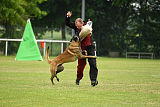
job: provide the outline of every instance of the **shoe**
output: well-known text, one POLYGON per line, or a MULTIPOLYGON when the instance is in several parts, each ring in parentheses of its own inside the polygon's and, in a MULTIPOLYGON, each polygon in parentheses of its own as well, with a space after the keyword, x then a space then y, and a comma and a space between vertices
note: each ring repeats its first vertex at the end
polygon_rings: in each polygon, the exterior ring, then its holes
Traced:
POLYGON ((79 85, 80 80, 77 78, 76 81, 76 85, 79 85))
POLYGON ((93 86, 93 87, 97 85, 98 85, 98 81, 91 81, 91 86, 93 86))

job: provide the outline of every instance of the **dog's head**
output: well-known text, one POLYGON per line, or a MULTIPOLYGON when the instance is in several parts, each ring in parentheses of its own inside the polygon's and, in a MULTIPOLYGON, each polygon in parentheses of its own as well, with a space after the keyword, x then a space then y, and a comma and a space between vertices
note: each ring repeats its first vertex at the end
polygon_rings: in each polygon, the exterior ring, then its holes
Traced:
POLYGON ((76 35, 75 34, 72 38, 72 41, 76 42, 80 42, 80 38, 76 35))
POLYGON ((80 40, 78 36, 76 35, 75 34, 72 38, 71 43, 72 46, 79 46, 80 44, 80 40))

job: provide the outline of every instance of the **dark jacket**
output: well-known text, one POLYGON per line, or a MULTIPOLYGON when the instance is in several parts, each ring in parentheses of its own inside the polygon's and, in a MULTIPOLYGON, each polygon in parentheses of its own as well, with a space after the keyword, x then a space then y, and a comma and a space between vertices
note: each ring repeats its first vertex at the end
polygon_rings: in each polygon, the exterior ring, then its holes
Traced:
POLYGON ((78 29, 75 25, 76 24, 70 21, 70 17, 68 17, 66 16, 65 20, 65 24, 69 27, 73 29, 74 29, 76 35, 79 36, 79 32, 80 32, 78 29))
MULTIPOLYGON (((66 15, 65 23, 67 26, 73 29, 74 29, 76 35, 79 36, 79 34, 81 30, 80 30, 74 25, 76 24, 70 21, 70 17, 67 17, 66 15)), ((86 46, 90 46, 92 43, 92 37, 89 35, 87 35, 81 42, 81 47, 83 51, 86 46)), ((85 24, 84 23, 84 25, 85 25, 85 24)))

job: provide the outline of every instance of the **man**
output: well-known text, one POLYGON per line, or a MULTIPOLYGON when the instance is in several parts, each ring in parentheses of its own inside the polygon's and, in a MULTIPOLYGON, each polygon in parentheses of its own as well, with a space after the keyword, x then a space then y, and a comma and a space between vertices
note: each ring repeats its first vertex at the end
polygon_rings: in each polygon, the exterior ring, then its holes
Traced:
MULTIPOLYGON (((83 20, 81 18, 77 18, 75 21, 75 23, 71 22, 70 19, 70 18, 72 14, 73 13, 69 11, 66 16, 65 23, 68 26, 73 29, 74 29, 76 35, 79 36, 79 34, 81 30, 81 28, 84 24, 83 20)), ((88 60, 90 67, 89 75, 90 75, 91 84, 92 86, 96 86, 98 83, 97 79, 98 71, 96 63, 96 58, 88 58, 88 60)), ((88 55, 90 55, 94 56, 95 52, 94 54, 95 47, 92 45, 91 41, 92 43, 92 40, 91 35, 87 35, 81 42, 81 47, 82 51, 85 50, 87 51, 88 55)), ((79 85, 79 83, 83 76, 83 72, 86 65, 86 59, 78 59, 77 74, 76 85, 79 85)))

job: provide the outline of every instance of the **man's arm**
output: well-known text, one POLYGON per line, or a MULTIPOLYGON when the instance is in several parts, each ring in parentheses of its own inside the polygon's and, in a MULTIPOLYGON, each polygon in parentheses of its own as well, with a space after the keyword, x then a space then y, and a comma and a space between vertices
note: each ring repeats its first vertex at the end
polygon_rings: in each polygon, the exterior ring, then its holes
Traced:
POLYGON ((65 20, 65 24, 69 27, 73 29, 75 28, 75 23, 74 23, 70 21, 70 16, 71 18, 72 13, 69 11, 66 16, 65 20))

